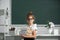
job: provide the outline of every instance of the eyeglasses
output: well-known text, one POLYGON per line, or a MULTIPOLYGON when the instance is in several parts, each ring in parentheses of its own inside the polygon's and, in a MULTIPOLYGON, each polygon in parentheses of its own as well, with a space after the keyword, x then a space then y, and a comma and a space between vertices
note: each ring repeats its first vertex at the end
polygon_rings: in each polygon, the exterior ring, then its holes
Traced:
POLYGON ((29 18, 26 20, 33 20, 35 18, 29 18))

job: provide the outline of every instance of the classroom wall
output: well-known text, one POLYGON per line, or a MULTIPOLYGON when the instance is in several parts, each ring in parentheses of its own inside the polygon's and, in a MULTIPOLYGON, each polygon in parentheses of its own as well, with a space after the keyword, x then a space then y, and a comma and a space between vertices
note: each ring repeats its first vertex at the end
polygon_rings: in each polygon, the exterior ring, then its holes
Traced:
POLYGON ((4 10, 6 14, 6 10, 8 7, 8 20, 7 18, 6 22, 9 26, 11 23, 11 0, 0 0, 0 9, 4 9, 4 10))
MULTIPOLYGON (((11 0, 0 0, 0 9, 4 9, 6 11, 7 6, 8 8, 9 17, 8 20, 5 21, 10 25, 11 25, 11 0)), ((7 29, 7 32, 10 26, 7 27, 7 28, 6 27, 6 26, 1 27, 3 26, 0 27, 1 28, 1 32, 3 32, 4 28, 5 28, 7 29)), ((60 25, 59 27, 56 26, 57 29, 60 29, 60 25)), ((17 27, 19 25, 16 26, 15 24, 14 27, 17 27)), ((23 24, 22 26, 24 26, 23 24)), ((21 25, 20 24, 20 26, 21 26, 21 25)), ((41 27, 41 29, 42 29, 42 28, 41 27)), ((6 31, 6 30, 5 29, 5 31, 6 31)), ((59 32, 60 34, 60 31, 59 32)))

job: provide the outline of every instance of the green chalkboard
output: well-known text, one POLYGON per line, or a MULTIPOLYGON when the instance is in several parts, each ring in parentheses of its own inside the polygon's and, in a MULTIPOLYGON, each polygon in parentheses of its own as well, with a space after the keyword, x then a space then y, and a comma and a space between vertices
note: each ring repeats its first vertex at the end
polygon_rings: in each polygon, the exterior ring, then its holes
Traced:
POLYGON ((56 24, 60 24, 60 0, 12 0, 12 24, 26 24, 26 19, 25 19, 28 12, 31 11, 32 11, 36 18, 35 21, 37 24, 46 24, 48 22, 46 21, 51 21, 55 23, 56 24))

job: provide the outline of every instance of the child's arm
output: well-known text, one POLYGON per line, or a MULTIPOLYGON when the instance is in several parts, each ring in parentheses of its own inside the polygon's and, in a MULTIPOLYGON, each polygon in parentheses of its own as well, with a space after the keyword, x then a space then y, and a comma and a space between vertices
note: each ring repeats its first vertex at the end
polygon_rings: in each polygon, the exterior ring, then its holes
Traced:
POLYGON ((35 29, 32 33, 32 35, 22 35, 23 37, 28 38, 36 38, 36 31, 35 29))

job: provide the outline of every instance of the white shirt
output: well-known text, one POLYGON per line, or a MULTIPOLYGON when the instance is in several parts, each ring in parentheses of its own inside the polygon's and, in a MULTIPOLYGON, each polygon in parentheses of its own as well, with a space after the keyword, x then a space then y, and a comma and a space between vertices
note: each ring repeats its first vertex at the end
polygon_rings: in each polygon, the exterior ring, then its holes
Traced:
POLYGON ((21 34, 32 34, 32 31, 36 30, 37 33, 37 24, 34 24, 30 26, 26 25, 28 26, 22 29, 21 34), (31 29, 31 30, 30 31, 30 29, 31 29))
POLYGON ((25 32, 28 36, 28 34, 32 35, 32 31, 36 30, 37 33, 37 24, 34 24, 30 26, 27 26, 26 32, 25 32))
MULTIPOLYGON (((37 30, 37 24, 34 24, 29 27, 33 30, 37 30)), ((28 27, 28 26, 27 25, 27 27, 28 27)))

